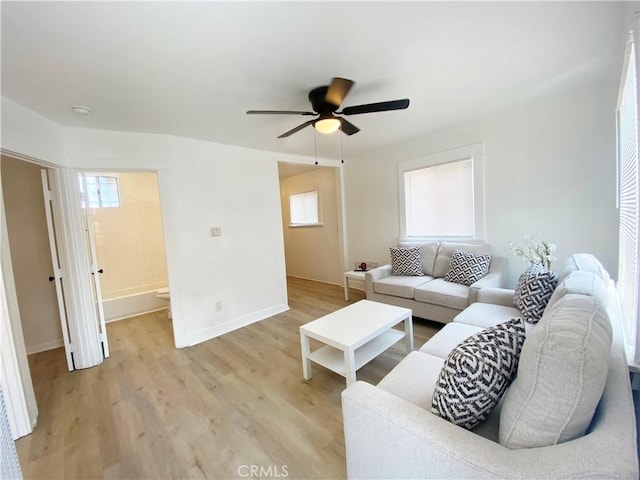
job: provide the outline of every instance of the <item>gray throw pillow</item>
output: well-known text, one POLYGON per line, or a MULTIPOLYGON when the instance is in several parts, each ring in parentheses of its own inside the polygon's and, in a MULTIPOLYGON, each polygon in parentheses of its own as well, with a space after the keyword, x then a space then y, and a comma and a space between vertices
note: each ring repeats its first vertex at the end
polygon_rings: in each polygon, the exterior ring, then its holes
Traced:
POLYGON ((447 281, 469 286, 487 275, 491 261, 491 255, 482 255, 460 250, 455 250, 452 256, 450 266, 448 271, 444 278, 447 281))
POLYGON ((392 275, 397 276, 423 276, 420 247, 399 248, 390 247, 391 260, 392 264, 392 275))
POLYGON ((505 395, 500 414, 499 431, 499 443, 511 449, 543 447, 572 440, 585 434, 591 423, 607 380, 612 339, 612 328, 606 308, 597 298, 576 294, 568 294, 553 304, 535 328, 531 329, 521 352, 517 376, 505 395))
POLYGON ((525 320, 530 323, 537 323, 542 316, 546 306, 556 287, 558 279, 557 275, 552 271, 540 264, 533 264, 520 276, 514 295, 514 304, 522 313, 525 320))
POLYGON ((449 355, 440 373, 432 401, 432 413, 464 428, 471 429, 486 418, 497 405, 513 378, 517 370, 518 360, 525 336, 524 324, 521 318, 516 318, 486 329, 461 342, 449 355))

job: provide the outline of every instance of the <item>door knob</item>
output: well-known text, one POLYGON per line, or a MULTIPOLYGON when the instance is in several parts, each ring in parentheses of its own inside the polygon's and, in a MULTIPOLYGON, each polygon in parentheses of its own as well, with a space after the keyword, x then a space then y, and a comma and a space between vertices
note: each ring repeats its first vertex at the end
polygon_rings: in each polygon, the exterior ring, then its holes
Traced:
POLYGON ((55 279, 55 277, 53 276, 49 276, 48 279, 50 282, 54 281, 55 279))

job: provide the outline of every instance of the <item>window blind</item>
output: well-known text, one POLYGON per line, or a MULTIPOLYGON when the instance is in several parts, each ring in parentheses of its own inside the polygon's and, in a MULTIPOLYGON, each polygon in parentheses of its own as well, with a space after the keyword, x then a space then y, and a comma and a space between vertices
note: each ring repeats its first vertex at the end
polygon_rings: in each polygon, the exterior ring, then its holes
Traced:
POLYGON ((314 225, 319 223, 317 191, 312 191, 299 194, 290 195, 290 224, 295 225, 314 225))
POLYGON ((634 362, 638 363, 637 333, 638 323, 638 267, 639 187, 638 148, 638 105, 635 54, 632 42, 618 108, 619 204, 619 257, 617 286, 621 300, 624 322, 626 344, 634 354, 634 362))
POLYGON ((405 172, 406 231, 408 236, 474 236, 474 203, 473 180, 473 167, 471 158, 411 171, 405 172))

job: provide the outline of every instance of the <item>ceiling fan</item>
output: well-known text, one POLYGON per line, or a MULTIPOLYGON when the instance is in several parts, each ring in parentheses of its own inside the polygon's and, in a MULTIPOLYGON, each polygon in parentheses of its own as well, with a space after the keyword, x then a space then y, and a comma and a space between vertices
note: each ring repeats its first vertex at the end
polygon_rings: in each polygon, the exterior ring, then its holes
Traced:
POLYGON ((351 106, 338 111, 344 99, 354 84, 352 80, 337 77, 332 79, 330 86, 317 87, 310 91, 309 98, 313 111, 260 110, 248 110, 246 114, 274 114, 315 116, 319 118, 309 120, 278 136, 278 138, 287 137, 312 124, 319 132, 328 134, 340 129, 347 135, 352 135, 361 130, 347 120, 335 115, 350 115, 404 109, 408 108, 410 101, 405 99, 351 106))

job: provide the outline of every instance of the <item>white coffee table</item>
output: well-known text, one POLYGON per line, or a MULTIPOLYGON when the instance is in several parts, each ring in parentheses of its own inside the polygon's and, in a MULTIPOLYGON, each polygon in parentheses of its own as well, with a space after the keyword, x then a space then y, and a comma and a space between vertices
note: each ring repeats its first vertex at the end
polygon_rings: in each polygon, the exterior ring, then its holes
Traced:
POLYGON ((362 300, 301 326, 300 328, 302 355, 303 375, 306 380, 312 379, 311 360, 345 377, 348 386, 356 381, 356 371, 377 356, 402 339, 405 339, 407 354, 413 350, 412 311, 409 309, 366 300, 362 300), (310 337, 327 345, 311 352, 310 348, 310 337), (391 328, 404 321, 404 332, 391 328))

